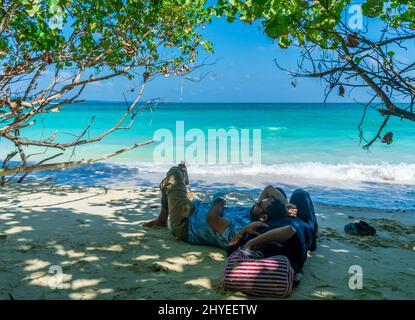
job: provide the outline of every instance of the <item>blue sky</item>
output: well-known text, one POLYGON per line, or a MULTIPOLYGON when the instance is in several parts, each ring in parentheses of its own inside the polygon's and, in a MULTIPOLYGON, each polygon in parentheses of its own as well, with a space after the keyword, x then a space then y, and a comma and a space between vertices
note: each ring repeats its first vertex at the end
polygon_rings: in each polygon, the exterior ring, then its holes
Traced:
MULTIPOLYGON (((205 37, 213 42, 215 50, 214 54, 208 56, 208 61, 215 64, 203 67, 203 73, 210 73, 204 79, 198 82, 194 82, 173 77, 159 77, 147 85, 145 93, 145 99, 160 98, 167 102, 319 102, 323 101, 323 87, 318 79, 299 79, 296 89, 292 87, 290 76, 277 68, 274 62, 275 57, 282 65, 295 67, 299 53, 297 49, 281 49, 260 31, 257 26, 237 22, 230 24, 223 19, 215 19, 211 24, 206 26, 204 33, 205 37)), ((133 84, 126 79, 118 79, 104 82, 90 86, 83 95, 86 100, 123 100, 123 92, 127 93, 133 84)), ((333 97, 335 102, 352 101, 349 99, 333 97)), ((200 75, 201 71, 191 75, 196 78, 200 75)))
MULTIPOLYGON (((143 99, 160 99, 165 102, 240 102, 289 102, 320 103, 324 101, 324 90, 327 83, 315 78, 297 78, 295 89, 290 83, 294 80, 284 71, 277 68, 273 60, 277 60, 280 65, 286 68, 295 70, 300 56, 299 48, 282 49, 261 31, 258 24, 250 25, 239 22, 229 23, 224 19, 215 18, 211 24, 207 24, 205 29, 201 31, 205 39, 209 39, 213 43, 215 52, 210 55, 204 52, 195 63, 201 63, 206 57, 211 65, 207 65, 191 76, 197 78, 202 74, 208 74, 201 81, 195 82, 172 76, 168 78, 161 76, 147 84, 143 99)), ((86 87, 81 98, 87 100, 116 101, 123 101, 125 95, 129 100, 136 98, 130 90, 138 81, 131 81, 123 77, 118 77, 104 82, 92 83, 86 87)), ((347 89, 344 97, 340 97, 335 92, 329 97, 328 102, 367 102, 370 98, 366 88, 355 89, 351 94, 347 89)), ((415 49, 415 41, 405 50, 398 48, 397 52, 400 61, 410 62, 409 57, 415 49)), ((370 27, 367 36, 372 36, 377 39, 382 25, 378 19, 372 19, 369 23, 370 27)), ((54 76, 51 70, 48 75, 54 76)))
MULTIPOLYGON (((215 64, 203 67, 203 73, 210 73, 204 79, 198 82, 187 81, 177 77, 159 77, 147 85, 144 98, 148 99, 159 98, 166 102, 311 102, 315 103, 323 102, 325 84, 318 79, 304 78, 297 79, 297 85, 295 89, 291 84, 292 78, 284 71, 277 69, 273 59, 277 59, 279 64, 285 67, 295 69, 301 52, 296 48, 282 49, 258 29, 258 25, 250 25, 237 22, 230 24, 224 19, 216 19, 203 30, 204 38, 212 40, 214 47, 215 53, 208 56, 208 61, 215 64)), ((129 98, 129 90, 133 83, 125 79, 118 78, 111 81, 95 84, 86 89, 83 98, 90 100, 105 100, 122 101, 124 92, 129 98)), ((351 96, 347 90, 345 97, 341 97, 334 93, 329 98, 328 102, 352 102, 356 101, 365 102, 370 98, 366 89, 355 89, 351 96)), ((379 27, 377 23, 372 21, 371 27, 379 27)), ((192 75, 197 78, 201 72, 192 75)), ((200 62, 206 54, 200 57, 200 62)))

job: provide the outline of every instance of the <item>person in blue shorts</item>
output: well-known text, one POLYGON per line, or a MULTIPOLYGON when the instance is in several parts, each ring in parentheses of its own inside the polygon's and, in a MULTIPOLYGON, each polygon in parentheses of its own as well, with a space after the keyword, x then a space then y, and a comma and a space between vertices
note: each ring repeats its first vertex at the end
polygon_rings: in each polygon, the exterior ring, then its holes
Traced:
POLYGON ((186 165, 183 163, 169 169, 165 178, 160 182, 161 200, 161 207, 159 217, 152 221, 145 223, 144 226, 151 227, 165 227, 169 226, 171 233, 178 239, 194 244, 207 245, 211 245, 223 248, 228 247, 228 242, 234 238, 237 234, 255 233, 255 229, 267 225, 262 222, 251 222, 249 216, 249 208, 239 207, 225 207, 225 200, 221 198, 217 198, 210 204, 200 201, 193 192, 188 189, 189 180, 186 165))
MULTIPOLYGON (((257 229, 270 227, 265 221, 251 221, 251 215, 252 211, 249 207, 235 206, 226 206, 226 201, 222 198, 217 198, 211 203, 206 203, 202 202, 191 192, 187 188, 189 181, 186 165, 181 164, 170 169, 165 177, 160 184, 161 196, 161 208, 159 217, 155 220, 145 223, 144 226, 151 227, 167 227, 169 219, 170 223, 170 230, 177 239, 183 240, 193 244, 206 245, 211 245, 226 249, 230 243, 234 243, 248 235, 258 235, 257 229)), ((269 185, 262 192, 258 200, 262 209, 267 210, 267 208, 272 209, 275 205, 285 199, 283 193, 269 185)), ((285 205, 285 210, 281 217, 295 216, 297 212, 296 206, 287 202, 285 205)), ((288 228, 281 228, 281 236, 283 237, 288 228)))

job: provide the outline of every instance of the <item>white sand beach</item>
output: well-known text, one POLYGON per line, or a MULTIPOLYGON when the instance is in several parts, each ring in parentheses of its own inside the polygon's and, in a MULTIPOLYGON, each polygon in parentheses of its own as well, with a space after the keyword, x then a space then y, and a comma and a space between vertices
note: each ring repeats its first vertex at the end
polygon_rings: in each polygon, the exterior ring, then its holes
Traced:
MULTIPOLYGON (((0 299, 238 299, 254 299, 241 293, 223 291, 219 281, 226 257, 223 250, 212 247, 191 245, 174 239, 166 229, 149 229, 139 225, 157 216, 159 208, 159 191, 151 188, 139 188, 117 189, 73 187, 42 184, 38 182, 21 185, 13 184, 2 188, 0 195, 0 299), (50 270, 51 266, 62 267, 62 283, 61 289, 51 289, 49 285, 54 284, 50 270)), ((316 204, 317 215, 322 233, 317 249, 306 262, 303 280, 288 299, 415 299, 415 211, 364 209, 316 204), (357 219, 363 219, 376 227, 378 234, 373 237, 358 237, 345 234, 343 230, 344 225, 357 219), (363 290, 349 290, 349 268, 354 264, 363 268, 363 290)), ((227 195, 228 204, 249 204, 259 195, 240 192, 227 195)), ((197 192, 202 197, 208 197, 209 193, 197 192)))

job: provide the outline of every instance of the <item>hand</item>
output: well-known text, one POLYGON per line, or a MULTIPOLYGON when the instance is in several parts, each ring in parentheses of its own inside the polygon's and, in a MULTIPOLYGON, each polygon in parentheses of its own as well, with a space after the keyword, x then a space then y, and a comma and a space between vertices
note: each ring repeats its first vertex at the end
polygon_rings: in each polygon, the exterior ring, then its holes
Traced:
POLYGON ((252 240, 253 239, 250 240, 244 245, 243 249, 246 250, 252 250, 253 246, 254 248, 254 244, 252 240))
POLYGON ((228 246, 233 246, 238 244, 241 240, 243 236, 240 234, 237 235, 232 239, 228 242, 228 246))
POLYGON ((250 224, 243 229, 244 232, 247 233, 257 236, 259 235, 256 229, 262 227, 269 227, 269 225, 265 223, 260 221, 257 221, 250 224))
POLYGON ((269 227, 266 223, 258 221, 257 221, 250 224, 241 230, 241 232, 236 235, 231 241, 229 241, 228 245, 231 246, 237 245, 241 240, 247 233, 257 236, 260 234, 256 231, 257 228, 262 227, 269 227))
POLYGON ((296 206, 296 205, 289 203, 288 203, 286 207, 288 212, 288 215, 292 217, 297 217, 297 214, 298 210, 296 206))

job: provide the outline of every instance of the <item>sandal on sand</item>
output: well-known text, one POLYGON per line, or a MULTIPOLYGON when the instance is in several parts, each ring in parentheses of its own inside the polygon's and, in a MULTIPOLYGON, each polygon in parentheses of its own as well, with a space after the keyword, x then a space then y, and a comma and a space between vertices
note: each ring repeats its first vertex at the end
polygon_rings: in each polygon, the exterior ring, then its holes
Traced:
POLYGON ((344 231, 349 234, 361 236, 372 236, 376 234, 376 230, 366 222, 359 220, 359 221, 352 223, 347 224, 344 228, 344 231))

